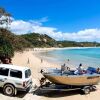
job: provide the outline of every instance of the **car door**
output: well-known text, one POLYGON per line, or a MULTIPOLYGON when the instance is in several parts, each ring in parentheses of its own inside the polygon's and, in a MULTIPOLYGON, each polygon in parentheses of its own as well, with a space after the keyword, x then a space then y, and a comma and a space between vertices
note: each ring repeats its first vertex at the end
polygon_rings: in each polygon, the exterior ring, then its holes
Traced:
POLYGON ((9 69, 8 68, 0 67, 0 87, 2 87, 7 80, 8 78, 9 69))
POLYGON ((10 69, 10 75, 9 73, 10 78, 9 76, 9 81, 17 88, 22 88, 23 84, 22 75, 22 71, 14 69, 10 69))
POLYGON ((25 76, 26 86, 28 87, 32 85, 32 80, 31 75, 31 71, 32 70, 29 69, 25 70, 25 76))

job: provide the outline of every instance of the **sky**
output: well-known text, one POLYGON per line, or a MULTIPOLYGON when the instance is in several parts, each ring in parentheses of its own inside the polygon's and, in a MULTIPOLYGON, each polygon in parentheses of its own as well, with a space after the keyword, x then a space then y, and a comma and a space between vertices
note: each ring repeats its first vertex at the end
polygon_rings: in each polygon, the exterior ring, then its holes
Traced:
POLYGON ((57 40, 62 40, 81 41, 88 41, 93 42, 95 41, 100 42, 100 0, 1 0, 0 3, 0 7, 6 8, 4 9, 10 13, 11 13, 13 21, 10 26, 10 30, 16 34, 23 34, 30 33, 34 32, 42 34, 46 34, 57 40))

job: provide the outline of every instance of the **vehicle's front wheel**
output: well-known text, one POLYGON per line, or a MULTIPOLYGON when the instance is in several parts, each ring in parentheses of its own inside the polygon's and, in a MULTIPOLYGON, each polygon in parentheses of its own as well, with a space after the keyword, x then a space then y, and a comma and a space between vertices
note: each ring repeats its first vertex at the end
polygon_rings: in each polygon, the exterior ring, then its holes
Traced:
POLYGON ((14 86, 10 84, 6 84, 3 88, 3 91, 5 95, 12 96, 15 94, 15 90, 14 86))

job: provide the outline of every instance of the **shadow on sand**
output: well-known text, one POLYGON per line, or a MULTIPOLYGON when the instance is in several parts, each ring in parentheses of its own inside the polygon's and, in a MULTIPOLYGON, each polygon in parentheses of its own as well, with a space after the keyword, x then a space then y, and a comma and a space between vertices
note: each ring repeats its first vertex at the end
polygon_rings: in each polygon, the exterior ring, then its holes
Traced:
POLYGON ((18 91, 17 95, 14 97, 22 98, 28 93, 26 92, 18 91))
POLYGON ((82 94, 81 90, 77 90, 65 91, 46 91, 45 89, 45 91, 37 89, 33 94, 40 96, 43 96, 51 98, 55 98, 68 96, 80 94, 81 96, 82 94))

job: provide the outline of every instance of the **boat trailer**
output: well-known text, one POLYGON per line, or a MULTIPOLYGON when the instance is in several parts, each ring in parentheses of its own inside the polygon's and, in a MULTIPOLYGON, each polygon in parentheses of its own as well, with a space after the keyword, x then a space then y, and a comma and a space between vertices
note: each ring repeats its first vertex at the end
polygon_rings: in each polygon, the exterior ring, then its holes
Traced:
POLYGON ((91 92, 96 90, 96 86, 95 85, 91 85, 79 86, 63 85, 59 84, 55 84, 48 82, 44 83, 46 84, 39 86, 41 87, 36 87, 38 88, 34 89, 34 93, 37 91, 40 93, 47 91, 50 91, 48 92, 53 91, 64 91, 62 92, 66 91, 79 90, 81 90, 83 94, 89 94, 91 92))

